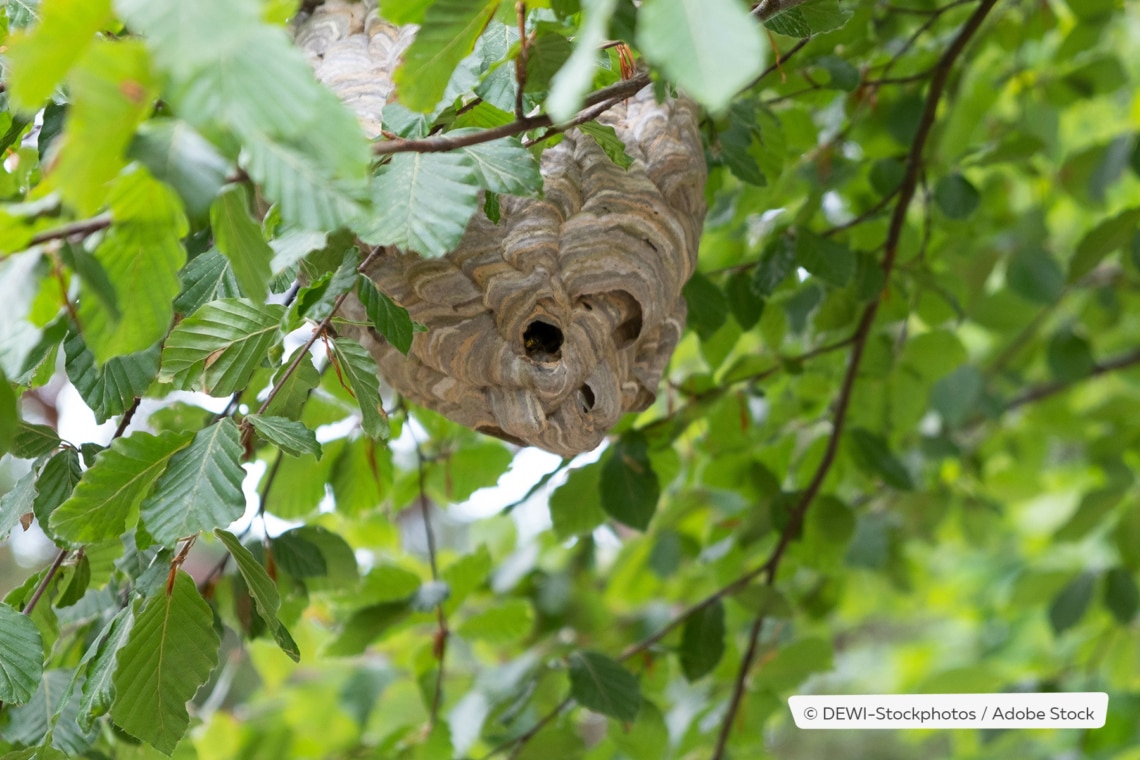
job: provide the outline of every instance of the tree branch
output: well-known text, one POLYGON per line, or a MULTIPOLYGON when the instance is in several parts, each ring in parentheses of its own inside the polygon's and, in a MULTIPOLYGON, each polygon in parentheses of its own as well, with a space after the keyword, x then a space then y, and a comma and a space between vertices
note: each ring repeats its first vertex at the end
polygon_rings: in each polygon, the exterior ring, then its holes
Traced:
MULTIPOLYGON (((380 141, 373 144, 373 154, 379 156, 407 152, 429 153, 449 151, 520 134, 531 130, 554 126, 550 117, 544 114, 519 119, 507 124, 470 134, 455 136, 446 134, 434 137, 380 141)), ((619 102, 634 95, 650 83, 650 77, 646 71, 632 78, 599 90, 587 97, 582 111, 567 123, 588 121, 619 102), (601 103, 609 104, 586 119, 582 116, 601 103)))
POLYGON ((85 237, 109 227, 113 221, 111 215, 105 213, 88 219, 69 223, 57 228, 36 234, 29 240, 29 247, 55 240, 66 239, 77 236, 85 237))
MULTIPOLYGON (((888 288, 904 223, 919 180, 924 149, 935 119, 937 108, 954 64, 998 0, 982 0, 938 62, 925 102, 923 112, 909 151, 904 175, 886 238, 884 258, 881 264, 884 274, 884 294, 888 288)), ((832 429, 822 459, 810 482, 793 509, 788 522, 764 567, 766 585, 774 585, 781 560, 794 536, 800 532, 807 511, 821 488, 836 458, 863 353, 871 332, 877 311, 882 299, 878 298, 871 302, 864 310, 855 333, 850 361, 836 403, 832 429)), ((747 650, 738 669, 733 691, 711 759, 716 760, 723 758, 730 733, 744 693, 745 681, 753 663, 764 616, 762 612, 753 624, 747 650)))
POLYGON ((1007 412, 1024 405, 1040 401, 1065 391, 1076 385, 1096 377, 1119 370, 1140 365, 1140 350, 1136 350, 1095 365, 1087 375, 1067 381, 1056 381, 1029 388, 1013 398, 1005 405, 1003 412, 1007 412))

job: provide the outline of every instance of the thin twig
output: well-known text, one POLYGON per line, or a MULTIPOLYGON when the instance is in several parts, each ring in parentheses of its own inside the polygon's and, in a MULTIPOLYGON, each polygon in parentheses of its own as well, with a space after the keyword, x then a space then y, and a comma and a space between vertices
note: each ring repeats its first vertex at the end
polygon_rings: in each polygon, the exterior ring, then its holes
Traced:
MULTIPOLYGON (((418 474, 419 496, 419 505, 424 527, 432 580, 437 582, 439 577, 438 570, 436 540, 431 520, 430 505, 426 490, 425 458, 418 439, 413 429, 409 426, 416 454, 418 474)), ((445 670, 445 661, 449 632, 442 602, 436 606, 437 618, 437 630, 434 651, 438 664, 429 718, 429 730, 437 722, 442 700, 443 685, 445 670)))
MULTIPOLYGON (((919 180, 924 149, 935 119, 937 108, 954 64, 998 0, 982 0, 938 62, 908 156, 904 175, 886 237, 884 257, 881 264, 884 274, 884 294, 889 285, 905 220, 919 180)), ((766 586, 774 585, 781 560, 794 536, 799 533, 808 510, 830 471, 837 455, 864 350, 870 336, 881 297, 868 304, 862 315, 855 333, 850 359, 836 403, 832 427, 823 456, 811 480, 797 502, 764 569, 766 586)), ((737 671, 734 687, 711 760, 722 760, 745 689, 745 682, 753 664, 764 617, 762 612, 753 623, 748 647, 737 671)))
MULTIPOLYGON (((313 345, 325 334, 339 310, 352 291, 350 289, 339 295, 329 313, 315 328, 311 336, 304 345, 295 355, 278 382, 274 386, 258 409, 257 414, 263 414, 283 388, 286 382, 297 369, 305 358, 313 345)), ((357 272, 363 272, 380 253, 382 249, 378 247, 373 249, 357 268, 357 272)), ((244 449, 249 450, 254 428, 250 425, 244 425, 241 442, 244 449)))
POLYGON ((534 496, 557 475, 566 469, 573 460, 573 458, 564 458, 560 464, 553 470, 543 475, 522 497, 507 505, 501 511, 502 514, 508 514, 534 496))
POLYGON ((33 246, 55 240, 67 239, 78 236, 85 237, 111 226, 112 220, 110 214, 102 214, 90 219, 70 223, 57 228, 39 233, 30 239, 29 246, 33 246))
POLYGON ((837 233, 854 227, 862 223, 875 216, 886 207, 889 203, 899 193, 899 188, 896 188, 884 196, 870 208, 854 218, 848 221, 830 228, 820 233, 821 237, 829 237, 837 233))
POLYGON ((59 570, 62 564, 70 552, 68 549, 61 549, 56 556, 25 606, 21 613, 30 617, 41 598, 44 594, 48 586, 59 570))
POLYGON ((1140 364, 1140 350, 1125 354, 1095 365, 1089 373, 1081 377, 1069 380, 1052 382, 1029 388, 1011 399, 1005 406, 1003 411, 1008 412, 1021 406, 1043 400, 1069 389, 1075 385, 1104 374, 1131 367, 1140 364))
MULTIPOLYGON (((519 119, 507 124, 470 134, 455 136, 447 134, 419 139, 401 139, 376 142, 373 146, 373 155, 388 155, 405 152, 429 153, 449 151, 520 134, 524 132, 553 126, 553 120, 544 114, 519 119)), ((635 94, 651 83, 649 74, 644 72, 636 76, 597 91, 586 98, 583 111, 588 110, 601 103, 608 102, 610 107, 635 94)))
POLYGON ((135 397, 131 406, 125 411, 113 436, 113 440, 119 438, 124 435, 141 403, 141 397, 135 397))

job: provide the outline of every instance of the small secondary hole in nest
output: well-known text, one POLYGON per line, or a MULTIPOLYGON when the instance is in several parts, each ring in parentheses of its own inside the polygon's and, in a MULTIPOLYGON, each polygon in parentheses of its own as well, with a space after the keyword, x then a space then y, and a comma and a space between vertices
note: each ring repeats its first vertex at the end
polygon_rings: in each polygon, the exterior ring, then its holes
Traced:
POLYGON ((579 390, 583 397, 584 405, 584 410, 588 412, 593 408, 596 402, 596 397, 591 387, 587 384, 583 384, 579 390))
POLYGON ((535 320, 529 324, 523 334, 524 349, 527 356, 533 359, 542 359, 557 356, 563 343, 564 337, 562 331, 557 327, 541 320, 535 320))

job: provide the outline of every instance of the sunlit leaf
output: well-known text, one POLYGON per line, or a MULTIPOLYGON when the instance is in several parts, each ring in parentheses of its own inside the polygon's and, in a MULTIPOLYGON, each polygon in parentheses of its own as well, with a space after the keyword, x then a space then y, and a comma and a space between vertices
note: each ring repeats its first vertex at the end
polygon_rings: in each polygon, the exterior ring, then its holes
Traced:
POLYGON ((277 340, 285 310, 281 305, 258 305, 244 299, 222 299, 210 302, 180 323, 172 332, 164 344, 160 379, 174 382, 181 388, 196 388, 213 395, 224 396, 244 387, 252 374, 266 358, 270 346, 277 340))
POLYGON ((373 179, 372 197, 374 209, 372 218, 357 230, 365 241, 374 245, 392 245, 431 257, 443 255, 454 247, 462 237, 470 217, 478 209, 478 181, 471 157, 456 153, 403 153, 395 156, 373 179))
POLYGON ((158 481, 154 493, 141 504, 141 516, 148 534, 160 543, 172 547, 181 539, 203 531, 227 525, 241 517, 245 509, 245 498, 241 488, 245 472, 240 465, 243 451, 237 426, 231 419, 226 418, 200 430, 186 448, 173 455, 166 471, 158 481))
POLYGON ((423 14, 420 29, 414 42, 405 53, 403 62, 393 75, 400 101, 410 109, 425 113, 435 107, 442 97, 452 72, 462 59, 472 52, 476 40, 490 20, 499 4, 499 0, 434 0, 423 14))
POLYGON ((765 63, 767 45, 759 25, 743 6, 731 0, 658 0, 643 7, 638 14, 637 43, 646 57, 689 94, 713 111, 723 109, 738 92, 760 73, 765 63))
POLYGON ((264 301, 267 294, 267 284, 272 274, 270 264, 274 254, 262 235, 259 227, 249 215, 249 200, 245 191, 241 186, 234 186, 219 195, 211 208, 210 216, 215 245, 229 261, 232 270, 244 294, 257 302, 264 301))
POLYGON ((136 431, 131 435, 116 439, 109 448, 100 453, 93 465, 85 472, 73 495, 53 512, 50 525, 54 534, 75 544, 96 542, 120 536, 126 530, 128 519, 137 509, 174 454, 188 445, 192 436, 168 432, 158 436, 136 431))

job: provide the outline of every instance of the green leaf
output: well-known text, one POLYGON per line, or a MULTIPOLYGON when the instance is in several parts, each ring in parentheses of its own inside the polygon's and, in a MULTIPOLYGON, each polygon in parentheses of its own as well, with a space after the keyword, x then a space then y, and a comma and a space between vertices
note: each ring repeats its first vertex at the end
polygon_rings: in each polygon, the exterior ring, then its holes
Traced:
POLYGON ((178 325, 166 340, 162 355, 162 365, 159 377, 164 382, 172 381, 181 389, 195 388, 217 396, 225 396, 245 387, 253 373, 267 357, 269 349, 280 337, 280 324, 286 309, 280 305, 258 305, 245 299, 222 299, 208 303, 178 325))
POLYGON ((982 396, 984 388, 984 378, 980 371, 972 365, 962 365, 951 373, 938 380, 931 391, 931 406, 939 413, 946 425, 952 428, 958 427, 969 420, 982 396))
POLYGON ((686 93, 711 110, 720 111, 763 70, 767 52, 767 44, 758 24, 740 3, 730 0, 653 0, 638 11, 637 44, 649 61, 659 68, 686 93))
POLYGON ((540 27, 540 31, 531 39, 526 66, 526 89, 529 96, 543 97, 548 90, 554 77, 569 59, 572 53, 571 43, 561 30, 540 27))
POLYGON ((573 51, 566 62, 553 77, 545 108, 555 123, 563 122, 574 116, 581 107, 585 96, 593 81, 599 58, 599 48, 606 38, 610 19, 617 6, 617 0, 585 0, 582 11, 583 17, 573 41, 573 51))
POLYGON ((876 161, 872 164, 869 176, 869 180, 873 189, 880 195, 885 197, 895 192, 899 187, 905 175, 905 167, 902 162, 895 158, 884 158, 876 161))
MULTIPOLYGON (((50 426, 31 424, 20 420, 13 410, 11 420, 17 424, 11 441, 9 451, 15 458, 34 459, 53 451, 61 445, 61 440, 56 432, 50 426)), ((0 388, 0 394, 4 390, 0 388)), ((16 399, 13 393, 13 401, 16 399)))
POLYGON ((96 367, 94 354, 89 350, 80 334, 72 333, 65 342, 64 347, 66 359, 65 368, 67 375, 100 424, 114 416, 124 413, 134 402, 135 398, 143 395, 154 380, 159 368, 160 352, 158 344, 138 353, 114 357, 101 366, 96 367))
POLYGON ((695 681, 713 670, 722 658, 725 650, 725 628, 723 603, 719 600, 690 615, 684 626, 680 654, 680 662, 686 681, 695 681))
POLYGON ((760 260, 753 273, 752 290, 762 297, 769 297, 774 291, 795 268, 796 252, 794 243, 786 236, 781 234, 776 236, 765 248, 760 260))
POLYGON ((535 616, 530 603, 522 599, 510 599, 469 617, 462 622, 457 629, 459 634, 468 639, 486 641, 490 643, 506 643, 523 638, 533 629, 535 616))
POLYGON ((730 277, 725 288, 730 310, 739 325, 745 330, 749 330, 756 325, 764 311, 764 301, 753 289, 750 274, 741 270, 730 277))
POLYGON ((406 309, 398 305, 386 295, 378 290, 372 280, 364 275, 359 275, 357 281, 357 294, 371 322, 384 338, 406 356, 411 347, 414 333, 413 323, 406 309))
POLYGON ((292 456, 300 456, 307 453, 314 454, 319 460, 321 455, 321 447, 317 440, 314 432, 298 421, 278 416, 265 416, 257 414, 249 414, 246 418, 261 437, 292 456))
POLYGON ((213 613, 198 591, 192 578, 183 571, 177 571, 170 593, 163 593, 151 598, 138 616, 125 645, 119 650, 113 683, 116 693, 111 711, 114 722, 128 733, 151 744, 168 755, 175 749, 190 724, 185 704, 205 681, 217 663, 220 641, 213 627, 213 613))
POLYGON ((937 183, 934 190, 935 202, 947 217, 958 220, 967 218, 976 210, 980 202, 980 193, 962 174, 954 173, 943 177, 937 183))
POLYGON ((1009 261, 1006 278, 1009 288, 1019 295, 1037 303, 1048 304, 1057 300, 1062 294, 1065 284, 1065 276, 1060 266, 1048 252, 1039 248, 1029 248, 1019 247, 1009 261))
POLYGON ((277 616, 280 606, 280 597, 277 587, 263 566, 256 560, 251 552, 231 533, 218 527, 214 532, 231 554, 244 580, 257 607, 259 614, 269 629, 273 632, 275 639, 281 648, 294 662, 298 662, 300 657, 299 651, 291 636, 277 616))
POLYGON ((1140 608, 1140 592, 1131 573, 1125 567, 1115 567, 1108 571, 1105 576, 1104 602, 1106 607, 1121 625, 1129 625, 1140 608))
POLYGON ((328 565, 318 546, 305 538, 305 533, 290 529, 273 540, 274 557, 279 567, 296 578, 313 578, 325 575, 328 571, 328 565))
POLYGON ((498 8, 499 0, 435 0, 424 13, 421 26, 415 40, 405 53, 402 64, 393 75, 400 101, 410 109, 421 112, 431 111, 441 100, 452 73, 461 60, 472 52, 476 41, 498 8))
POLYGON ((627 722, 636 719, 642 700, 637 679, 614 660, 597 652, 582 651, 571 654, 569 658, 569 672, 571 684, 571 696, 581 705, 596 712, 627 722))
POLYGON ((352 613, 334 639, 326 645, 323 654, 330 657, 351 656, 361 654, 370 643, 385 634, 409 616, 411 612, 407 601, 383 603, 362 608, 352 613))
POLYGON ((1082 498, 1073 514, 1069 518, 1053 535, 1054 542, 1079 540, 1100 525, 1104 518, 1111 513, 1124 497, 1125 491, 1119 488, 1108 487, 1089 491, 1082 498))
POLYGON ((172 187, 181 199, 189 217, 197 222, 207 219, 211 204, 225 182, 232 165, 205 138, 186 122, 174 119, 154 119, 141 124, 127 152, 128 158, 141 162, 155 178, 172 187))
POLYGON ((427 480, 428 494, 452 503, 464 501, 480 488, 494 486, 509 467, 513 458, 509 450, 499 442, 488 438, 465 445, 449 455, 446 460, 429 470, 427 480))
POLYGON ((42 637, 36 625, 31 619, 5 604, 0 604, 0 639, 5 643, 0 649, 0 701, 11 704, 22 704, 30 700, 37 688, 43 671, 44 654, 42 637))
POLYGON ((173 455, 190 444, 191 435, 168 432, 158 436, 136 432, 128 436, 115 439, 109 448, 100 453, 91 467, 86 471, 71 497, 54 511, 49 523, 53 534, 74 544, 93 543, 121 536, 128 527, 128 519, 138 507, 173 455))
POLYGON ((142 351, 152 346, 166 335, 173 317, 173 302, 180 289, 178 273, 187 260, 181 239, 189 229, 177 198, 141 168, 119 177, 109 199, 115 222, 94 254, 114 287, 119 308, 117 320, 97 299, 81 299, 78 311, 86 344, 91 350, 97 363, 103 364, 116 357, 142 351))
POLYGON ((125 166, 125 156, 135 129, 150 111, 157 89, 142 43, 134 40, 98 40, 91 47, 69 78, 71 103, 57 158, 52 166, 50 175, 64 199, 82 215, 93 215, 107 199, 106 186, 125 166))
MULTIPOLYGON (((543 187, 543 181, 539 169, 539 163, 532 152, 523 146, 518 137, 508 137, 459 149, 459 152, 471 159, 479 186, 490 192, 523 196, 533 195, 543 187)), ((482 131, 475 129, 458 129, 448 133, 451 138, 482 131)))
POLYGON ((1059 635, 1079 622, 1084 615, 1091 600, 1096 578, 1095 574, 1091 572, 1084 572, 1077 576, 1054 597, 1049 609, 1049 619, 1055 633, 1059 635))
POLYGON ((31 33, 13 36, 8 42, 7 56, 11 68, 6 79, 9 83, 9 91, 16 106, 24 111, 34 111, 48 98, 70 69, 81 59, 91 46, 97 33, 104 28, 111 19, 111 0, 93 0, 79 3, 47 2, 41 10, 40 20, 31 33))
POLYGON ((457 153, 403 153, 395 156, 374 178, 372 195, 374 210, 372 219, 358 231, 364 240, 373 245, 392 245, 430 257, 442 256, 457 245, 463 235, 470 217, 478 209, 478 181, 470 157, 457 153))
POLYGON ((100 262, 93 254, 75 245, 67 245, 60 250, 60 259, 79 277, 83 293, 99 300, 104 308, 108 311, 112 321, 121 319, 117 294, 113 283, 100 262))
POLYGON ((36 471, 31 470, 13 484, 11 488, 0 497, 0 540, 6 539, 9 533, 19 522, 22 516, 33 511, 33 506, 36 495, 36 471))
MULTIPOLYGON (((295 358, 295 353, 277 370, 272 379, 272 386, 275 390, 276 394, 264 412, 265 416, 278 416, 294 419, 300 418, 303 405, 309 396, 309 392, 320 383, 320 375, 314 365, 310 355, 306 355, 294 371, 286 377, 285 374, 295 358)), ((304 350, 298 347, 297 351, 304 350)))
POLYGON ((269 135, 259 134, 247 141, 241 164, 264 190, 266 196, 279 204, 282 217, 290 223, 304 229, 315 230, 332 230, 353 225, 361 221, 366 188, 362 181, 339 176, 320 162, 320 158, 303 149, 272 139, 269 135))
POLYGON ((386 439, 389 434, 389 425, 379 392, 379 384, 375 362, 365 349, 356 341, 344 337, 332 340, 333 352, 341 377, 346 381, 362 412, 362 426, 366 435, 375 439, 386 439))
POLYGON ((89 662, 82 691, 79 725, 83 730, 89 730, 96 719, 105 714, 111 706, 115 696, 113 679, 117 653, 126 643, 134 623, 137 605, 128 605, 118 612, 85 653, 83 660, 89 662))
POLYGON ((790 690, 798 686, 812 673, 831 670, 832 666, 833 650, 830 642, 819 637, 809 637, 795 641, 778 649, 774 656, 767 657, 763 668, 759 669, 755 681, 758 687, 778 692, 790 690))
POLYGON ((1075 282, 1090 272, 1108 255, 1128 244, 1140 223, 1140 207, 1123 211, 1097 225, 1082 238, 1069 265, 1068 282, 1075 282))
POLYGON ((909 473, 899 460, 891 453, 886 442, 881 436, 862 429, 852 429, 848 434, 850 440, 853 445, 852 454, 857 464, 869 474, 880 476, 888 485, 901 490, 913 490, 914 486, 909 473))
POLYGON ((141 504, 141 516, 148 534, 159 543, 172 548, 179 540, 203 531, 228 525, 241 517, 245 509, 245 499, 242 489, 244 471, 240 464, 243 452, 237 425, 229 418, 225 418, 196 433, 190 445, 173 456, 166 471, 158 481, 154 493, 141 504))
POLYGON ((557 538, 562 541, 581 535, 587 535, 605 522, 606 515, 601 506, 600 487, 601 465, 591 464, 571 470, 565 482, 550 495, 549 506, 553 528, 557 538))
POLYGON ((595 122, 587 122, 578 126, 577 129, 598 144, 613 163, 623 169, 628 169, 634 161, 626 152, 625 145, 612 126, 595 122))
POLYGON ((426 9, 435 0, 385 0, 384 9, 384 18, 395 24, 417 24, 422 22, 426 9))
POLYGON ((241 293, 236 278, 225 257, 217 250, 212 248, 192 259, 183 269, 179 275, 183 290, 174 301, 175 311, 181 315, 190 315, 208 302, 219 299, 240 297, 241 293))
POLYGON ((210 218, 216 246, 229 261, 232 270, 244 294, 258 303, 264 301, 268 292, 267 286, 272 274, 270 266, 274 253, 262 235, 260 227, 249 215, 249 200, 243 186, 235 185, 228 188, 217 197, 210 210, 210 218))
POLYGON ((1089 376, 1096 366, 1088 341, 1067 329, 1062 329, 1052 336, 1047 347, 1047 362, 1054 377, 1063 382, 1069 382, 1079 380, 1089 376))
POLYGON ((852 92, 858 87, 861 78, 858 70, 849 62, 837 56, 831 55, 816 60, 815 65, 827 71, 829 76, 829 85, 833 88, 847 92, 852 92))
MULTIPOLYGON (((44 671, 35 693, 26 704, 12 708, 5 731, 5 739, 15 744, 38 745, 25 756, 29 760, 65 760, 86 755, 96 737, 94 732, 84 732, 78 729, 79 701, 74 695, 75 672, 71 669, 53 669, 44 671)), ((5 754, 5 760, 14 760, 11 754, 5 754)))
POLYGON ((856 263, 854 254, 847 246, 819 236, 805 229, 796 230, 795 253, 796 262, 807 271, 828 283, 837 287, 844 287, 850 284, 855 272, 856 263))
POLYGON ((654 514, 660 494, 660 484, 648 456, 647 444, 644 438, 637 434, 626 434, 614 445, 610 454, 603 464, 599 483, 602 508, 613 518, 635 529, 645 530, 654 514))
POLYGON ((0 369, 0 455, 13 449, 19 426, 19 411, 17 395, 4 374, 0 369))
POLYGON ((50 531, 50 514, 69 498, 80 481, 83 473, 78 452, 71 448, 66 448, 53 456, 44 466, 36 483, 37 493, 33 506, 33 510, 39 523, 46 531, 50 531))
POLYGON ((726 294, 701 272, 695 272, 684 286, 682 292, 688 307, 688 322, 696 331, 702 340, 709 340, 725 322, 728 315, 729 306, 726 294))

